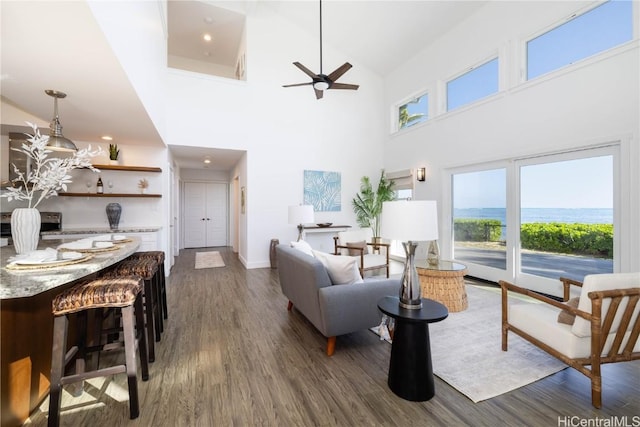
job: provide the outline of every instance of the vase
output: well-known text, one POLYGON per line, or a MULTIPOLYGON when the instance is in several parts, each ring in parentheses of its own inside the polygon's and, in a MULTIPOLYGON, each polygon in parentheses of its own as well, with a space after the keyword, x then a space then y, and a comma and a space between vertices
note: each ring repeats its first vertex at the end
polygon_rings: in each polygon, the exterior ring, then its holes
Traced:
POLYGON ((119 161, 116 159, 117 160, 110 159, 109 162, 110 165, 119 165, 119 161))
POLYGON ((40 212, 35 208, 15 208, 11 215, 11 231, 13 243, 16 254, 21 254, 36 250, 38 245, 41 222, 40 212))
POLYGON ((120 203, 109 203, 106 207, 106 212, 109 223, 110 229, 114 230, 118 229, 119 222, 121 214, 122 209, 120 203))
POLYGON ((270 267, 273 269, 277 268, 277 255, 276 248, 279 243, 279 239, 272 239, 270 243, 270 267))

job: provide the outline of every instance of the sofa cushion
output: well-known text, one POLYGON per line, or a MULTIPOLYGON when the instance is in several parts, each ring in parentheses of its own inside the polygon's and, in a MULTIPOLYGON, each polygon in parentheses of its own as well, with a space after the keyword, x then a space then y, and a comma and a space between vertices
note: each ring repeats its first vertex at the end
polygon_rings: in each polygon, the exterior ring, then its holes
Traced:
MULTIPOLYGON (((558 316, 557 322, 562 323, 569 325, 573 325, 576 315, 570 312, 565 310, 561 310, 558 316)), ((565 303, 573 308, 578 308, 579 297, 574 298, 570 299, 565 303)))
POLYGON ((561 310, 550 305, 539 303, 526 303, 522 304, 509 304, 508 319, 509 323, 535 338, 541 341, 571 358, 580 357, 588 357, 590 354, 590 338, 586 337, 578 337, 571 332, 571 325, 560 323, 557 322, 558 314, 561 310))
MULTIPOLYGON (((346 231, 342 231, 337 233, 338 241, 339 246, 346 246, 348 242, 361 242, 359 241, 371 242, 373 237, 373 233, 371 228, 365 228, 361 229, 358 229, 346 231)), ((340 248, 340 255, 349 255, 349 249, 345 248, 340 248)))
MULTIPOLYGON (((557 322, 558 313, 562 310, 547 304, 541 303, 525 303, 521 304, 509 304, 508 319, 509 324, 534 337, 570 358, 589 357, 591 353, 591 336, 581 337, 572 332, 573 326, 557 322)), ((615 339, 615 333, 610 333, 605 340, 602 355, 606 355, 610 351, 615 339)), ((622 343, 622 348, 628 342, 631 332, 625 334, 622 343)), ((633 352, 640 351, 640 340, 634 347, 633 352)), ((576 322, 581 318, 577 317, 576 322)))
POLYGON ((362 254, 366 254, 368 253, 366 241, 362 240, 363 241, 355 242, 348 242, 347 241, 346 246, 351 249, 348 249, 349 256, 359 256, 361 253, 360 249, 363 249, 362 254))
MULTIPOLYGON (((594 274, 585 276, 581 291, 578 309, 588 313, 592 312, 591 305, 591 301, 588 295, 589 292, 640 287, 640 271, 633 273, 594 274)), ((578 336, 583 337, 587 337, 591 335, 591 327, 590 322, 583 318, 577 317, 572 328, 572 332, 578 336)), ((617 331, 623 313, 630 299, 626 296, 622 301, 618 310, 610 331, 612 333, 617 331)), ((640 312, 640 303, 636 308, 632 317, 630 324, 633 325, 640 312)), ((602 306, 602 314, 607 313, 611 300, 604 300, 602 306)))
POLYGON ((302 240, 295 242, 293 241, 290 243, 291 247, 301 251, 306 254, 311 255, 309 256, 314 256, 312 247, 306 241, 302 240))
POLYGON ((319 251, 313 250, 312 253, 326 268, 333 284, 335 285, 344 284, 351 284, 363 282, 359 270, 357 260, 356 258, 337 255, 333 255, 319 251))

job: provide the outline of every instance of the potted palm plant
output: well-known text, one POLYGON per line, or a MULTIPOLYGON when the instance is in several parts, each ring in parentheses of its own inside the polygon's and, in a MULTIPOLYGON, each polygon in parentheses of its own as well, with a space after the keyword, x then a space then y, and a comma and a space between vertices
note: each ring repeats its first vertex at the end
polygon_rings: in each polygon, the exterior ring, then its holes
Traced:
POLYGON ((394 181, 386 179, 383 169, 382 169, 377 188, 374 192, 373 186, 369 177, 365 176, 361 177, 361 182, 360 191, 352 201, 353 208, 356 215, 356 221, 363 228, 369 227, 373 230, 374 241, 380 238, 380 216, 382 212, 383 202, 394 200, 395 196, 393 189, 394 181))

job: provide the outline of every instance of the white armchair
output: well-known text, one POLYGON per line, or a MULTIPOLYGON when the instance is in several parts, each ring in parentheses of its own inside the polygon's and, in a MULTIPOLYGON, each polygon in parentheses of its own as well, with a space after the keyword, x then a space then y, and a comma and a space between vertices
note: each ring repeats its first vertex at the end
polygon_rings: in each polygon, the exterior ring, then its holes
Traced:
POLYGON ((587 275, 583 284, 574 280, 561 278, 564 288, 564 302, 560 302, 522 288, 504 281, 500 282, 502 290, 502 350, 507 352, 507 336, 510 331, 522 337, 587 376, 591 381, 592 403, 597 409, 602 406, 602 389, 601 364, 627 361, 640 359, 640 343, 638 339, 640 332, 640 273, 607 274, 587 275), (526 295, 535 299, 537 303, 508 304, 508 291, 526 295), (569 300, 569 289, 571 285, 582 287, 579 299, 573 301, 569 300))
POLYGON ((373 243, 373 231, 369 228, 360 229, 338 232, 336 237, 334 237, 334 255, 352 256, 357 257, 361 276, 364 277, 364 272, 370 270, 385 268, 387 279, 389 276, 389 243, 373 243))

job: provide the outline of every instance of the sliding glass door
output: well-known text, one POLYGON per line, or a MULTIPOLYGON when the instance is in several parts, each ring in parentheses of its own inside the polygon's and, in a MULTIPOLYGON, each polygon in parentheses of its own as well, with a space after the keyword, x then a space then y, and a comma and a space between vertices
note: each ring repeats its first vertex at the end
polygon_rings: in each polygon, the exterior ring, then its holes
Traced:
POLYGON ((453 244, 454 258, 469 265, 474 275, 481 275, 486 278, 492 280, 503 277, 507 268, 506 236, 507 216, 507 188, 506 184, 507 174, 505 167, 458 173, 452 176, 452 197, 453 203, 452 214, 453 244))
POLYGON ((509 280, 531 289, 550 294, 559 295, 561 289, 558 278, 565 277, 581 280, 588 274, 614 272, 616 187, 618 146, 612 146, 512 160, 498 167, 494 164, 456 170, 451 172, 451 250, 453 258, 468 265, 469 275, 493 281, 509 280))
POLYGON ((515 163, 519 174, 519 198, 518 215, 519 229, 516 255, 520 257, 515 264, 518 268, 516 275, 522 283, 544 292, 549 286, 556 287, 560 277, 567 277, 582 281, 587 274, 613 273, 614 244, 614 153, 609 149, 601 149, 521 160, 515 163))

